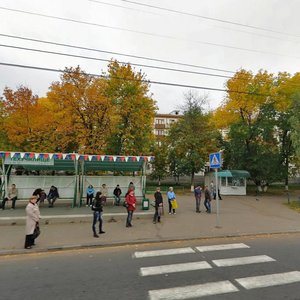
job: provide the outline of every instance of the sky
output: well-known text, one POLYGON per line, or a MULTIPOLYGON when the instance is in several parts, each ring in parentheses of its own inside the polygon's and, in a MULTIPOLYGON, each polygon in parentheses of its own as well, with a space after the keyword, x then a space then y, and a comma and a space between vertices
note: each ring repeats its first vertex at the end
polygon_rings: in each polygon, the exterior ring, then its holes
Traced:
POLYGON ((0 0, 0 96, 5 86, 14 89, 21 85, 27 86, 40 97, 45 96, 52 82, 59 80, 61 73, 50 71, 8 66, 2 64, 10 64, 58 70, 79 65, 86 73, 99 74, 106 71, 108 62, 103 60, 117 59, 118 61, 133 64, 136 71, 141 70, 151 82, 150 91, 157 104, 159 113, 168 113, 181 107, 184 103, 184 96, 190 89, 200 97, 207 97, 210 109, 214 109, 221 104, 226 95, 224 91, 215 91, 211 89, 225 89, 226 80, 241 68, 257 73, 261 69, 275 74, 285 71, 292 74, 299 71, 300 55, 300 19, 298 15, 300 8, 300 0, 177 0, 135 0, 130 1, 118 0, 0 0), (99 60, 66 56, 14 48, 20 47, 95 58, 99 60), (75 46, 71 47, 27 40, 32 39, 54 43, 75 46), (162 70, 161 68, 174 69, 178 71, 162 70), (92 51, 81 47, 98 50, 92 51))

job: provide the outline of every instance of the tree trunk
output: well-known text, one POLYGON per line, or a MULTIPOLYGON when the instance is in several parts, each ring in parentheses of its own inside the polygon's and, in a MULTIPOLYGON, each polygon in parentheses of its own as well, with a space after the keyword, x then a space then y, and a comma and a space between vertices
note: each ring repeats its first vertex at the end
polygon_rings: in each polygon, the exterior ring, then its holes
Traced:
POLYGON ((194 185, 195 175, 194 171, 192 171, 191 178, 191 192, 195 191, 194 190, 194 185))
POLYGON ((288 155, 286 158, 286 167, 285 165, 286 169, 286 173, 285 184, 285 190, 288 191, 288 182, 289 184, 288 175, 289 161, 288 155))

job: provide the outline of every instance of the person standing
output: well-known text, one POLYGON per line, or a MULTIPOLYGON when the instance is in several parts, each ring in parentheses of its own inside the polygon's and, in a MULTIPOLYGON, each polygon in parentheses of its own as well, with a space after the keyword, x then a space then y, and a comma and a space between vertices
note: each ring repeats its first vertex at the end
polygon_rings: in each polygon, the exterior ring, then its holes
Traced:
POLYGON ((136 198, 134 194, 134 190, 129 190, 127 196, 126 195, 125 200, 127 204, 127 214, 126 227, 132 227, 132 222, 133 212, 135 211, 136 207, 136 198))
POLYGON ((211 213, 211 194, 209 190, 207 184, 205 187, 205 199, 204 204, 206 208, 206 212, 209 213, 211 213))
POLYGON ((86 206, 89 207, 87 206, 92 206, 93 199, 94 197, 95 190, 93 186, 91 185, 89 185, 86 190, 86 206))
POLYGON ((156 222, 160 222, 163 206, 163 198, 159 187, 157 187, 155 194, 154 192, 155 204, 155 213, 153 219, 153 223, 156 224, 156 222))
POLYGON ((198 186, 194 189, 194 193, 196 202, 196 212, 198 213, 202 212, 200 210, 201 196, 202 190, 200 186, 198 186))
POLYGON ((93 215, 93 223, 92 225, 93 235, 96 239, 97 238, 99 237, 97 233, 96 232, 96 224, 99 220, 99 234, 103 234, 105 233, 103 230, 103 197, 101 191, 97 192, 93 203, 92 205, 93 215))
POLYGON ((176 212, 174 208, 172 208, 172 201, 176 199, 175 191, 174 193, 173 187, 169 187, 169 190, 167 194, 168 201, 169 207, 169 214, 176 214, 176 212))
POLYGON ((11 209, 15 209, 15 206, 18 195, 18 189, 17 189, 15 184, 12 184, 8 191, 7 197, 4 198, 2 202, 2 209, 3 211, 5 209, 5 205, 7 201, 12 201, 12 204, 11 209))
POLYGON ((117 185, 113 192, 116 204, 114 205, 119 206, 120 204, 122 191, 121 190, 119 184, 117 184, 117 185))
POLYGON ((38 237, 34 234, 37 229, 39 226, 40 213, 38 205, 36 204, 37 200, 37 196, 31 196, 29 202, 26 207, 26 227, 25 231, 26 233, 24 249, 31 249, 34 244, 35 246, 35 238, 38 237))

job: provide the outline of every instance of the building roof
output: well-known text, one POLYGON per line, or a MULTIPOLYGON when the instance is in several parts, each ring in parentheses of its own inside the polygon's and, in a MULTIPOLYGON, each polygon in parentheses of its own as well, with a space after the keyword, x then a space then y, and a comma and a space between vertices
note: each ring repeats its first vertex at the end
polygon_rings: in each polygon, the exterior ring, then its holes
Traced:
POLYGON ((22 152, 16 152, 0 151, 0 158, 4 159, 4 164, 7 165, 21 166, 25 169, 30 170, 65 170, 70 171, 76 169, 76 162, 78 162, 79 168, 82 168, 86 171, 130 171, 130 172, 142 170, 144 163, 155 160, 153 156, 138 156, 104 155, 91 155, 68 153, 44 153, 22 152))
POLYGON ((217 173, 218 177, 241 177, 248 178, 250 177, 250 173, 248 171, 244 170, 225 170, 221 171, 217 173))
POLYGON ((157 114, 156 113, 155 118, 181 118, 184 116, 182 115, 168 114, 157 114))

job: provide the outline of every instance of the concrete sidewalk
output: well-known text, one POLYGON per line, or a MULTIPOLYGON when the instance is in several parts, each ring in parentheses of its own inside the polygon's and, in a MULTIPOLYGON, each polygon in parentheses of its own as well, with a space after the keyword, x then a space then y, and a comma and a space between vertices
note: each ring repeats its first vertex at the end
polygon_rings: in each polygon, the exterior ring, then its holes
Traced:
POLYGON ((47 207, 41 207, 42 218, 41 223, 41 235, 37 240, 37 244, 34 249, 28 250, 23 249, 25 236, 25 214, 24 207, 11 210, 0 211, 0 225, 1 231, 0 254, 4 255, 8 254, 29 253, 37 251, 44 251, 85 247, 115 245, 144 242, 156 242, 187 239, 265 234, 300 232, 299 214, 285 206, 286 200, 285 196, 262 196, 258 202, 254 196, 225 196, 220 202, 219 227, 217 227, 216 200, 212 200, 212 213, 207 215, 201 200, 201 214, 195 213, 195 201, 193 195, 178 196, 179 208, 176 215, 168 215, 167 210, 167 204, 165 199, 165 213, 161 223, 153 224, 152 219, 154 211, 152 206, 149 211, 142 211, 140 207, 133 215, 133 228, 125 228, 126 212, 125 208, 108 206, 104 207, 104 226, 105 234, 101 234, 99 238, 94 238, 91 231, 92 211, 88 207, 74 208, 57 206, 51 209, 47 207))

